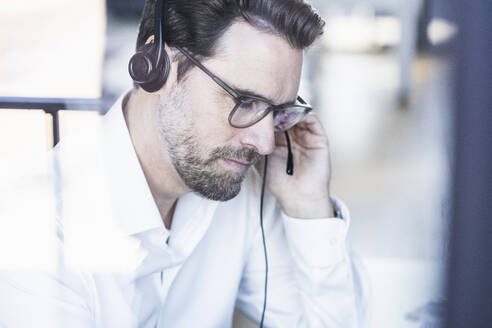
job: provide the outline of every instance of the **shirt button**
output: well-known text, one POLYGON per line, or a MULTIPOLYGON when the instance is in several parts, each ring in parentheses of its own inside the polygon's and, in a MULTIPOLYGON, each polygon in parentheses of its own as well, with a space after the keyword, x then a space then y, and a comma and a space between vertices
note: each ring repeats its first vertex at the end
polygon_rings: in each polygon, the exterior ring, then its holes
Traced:
POLYGON ((331 246, 336 246, 338 244, 338 240, 335 238, 331 238, 329 242, 331 246))

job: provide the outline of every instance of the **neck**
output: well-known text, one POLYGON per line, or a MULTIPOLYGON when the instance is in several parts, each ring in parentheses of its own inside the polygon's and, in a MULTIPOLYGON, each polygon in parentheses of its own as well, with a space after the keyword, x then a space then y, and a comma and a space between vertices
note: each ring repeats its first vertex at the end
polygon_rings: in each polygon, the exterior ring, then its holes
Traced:
POLYGON ((156 204, 158 208, 163 222, 166 228, 170 230, 176 202, 178 198, 189 191, 184 184, 174 168, 163 143, 158 133, 157 125, 158 119, 157 110, 159 99, 159 94, 148 94, 141 90, 134 90, 127 96, 127 100, 123 104, 123 112, 132 142, 144 174, 156 204))

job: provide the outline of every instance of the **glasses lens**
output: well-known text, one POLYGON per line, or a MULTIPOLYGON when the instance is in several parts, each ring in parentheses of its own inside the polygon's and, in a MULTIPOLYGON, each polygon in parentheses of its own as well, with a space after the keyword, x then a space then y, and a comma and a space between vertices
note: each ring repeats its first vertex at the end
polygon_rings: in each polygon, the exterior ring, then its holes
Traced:
POLYGON ((304 107, 296 106, 291 106, 282 109, 282 110, 274 113, 274 127, 276 132, 281 132, 286 130, 290 128, 296 124, 304 118, 308 110, 304 107))
POLYGON ((247 127, 260 121, 268 112, 269 104, 260 100, 252 99, 247 99, 241 102, 233 114, 231 118, 231 124, 236 127, 247 127))

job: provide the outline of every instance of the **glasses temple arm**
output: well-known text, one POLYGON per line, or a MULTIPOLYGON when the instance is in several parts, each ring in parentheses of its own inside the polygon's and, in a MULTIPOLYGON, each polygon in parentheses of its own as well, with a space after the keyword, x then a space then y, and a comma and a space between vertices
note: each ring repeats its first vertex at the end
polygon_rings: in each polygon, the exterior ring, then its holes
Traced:
POLYGON ((182 48, 178 46, 175 46, 178 50, 184 54, 193 64, 199 68, 211 78, 227 92, 233 97, 237 100, 240 96, 231 88, 223 81, 212 73, 196 59, 187 51, 182 48))

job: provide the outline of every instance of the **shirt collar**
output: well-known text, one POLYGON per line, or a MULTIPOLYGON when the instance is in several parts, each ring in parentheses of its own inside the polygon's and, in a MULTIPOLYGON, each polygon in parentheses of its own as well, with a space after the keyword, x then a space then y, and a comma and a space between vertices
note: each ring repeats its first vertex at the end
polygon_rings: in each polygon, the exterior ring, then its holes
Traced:
POLYGON ((165 230, 161 217, 150 190, 141 167, 130 136, 123 113, 122 106, 126 96, 122 95, 102 119, 103 152, 106 174, 109 184, 109 193, 113 212, 116 218, 117 223, 126 235, 133 235, 151 229, 160 228, 165 230))

